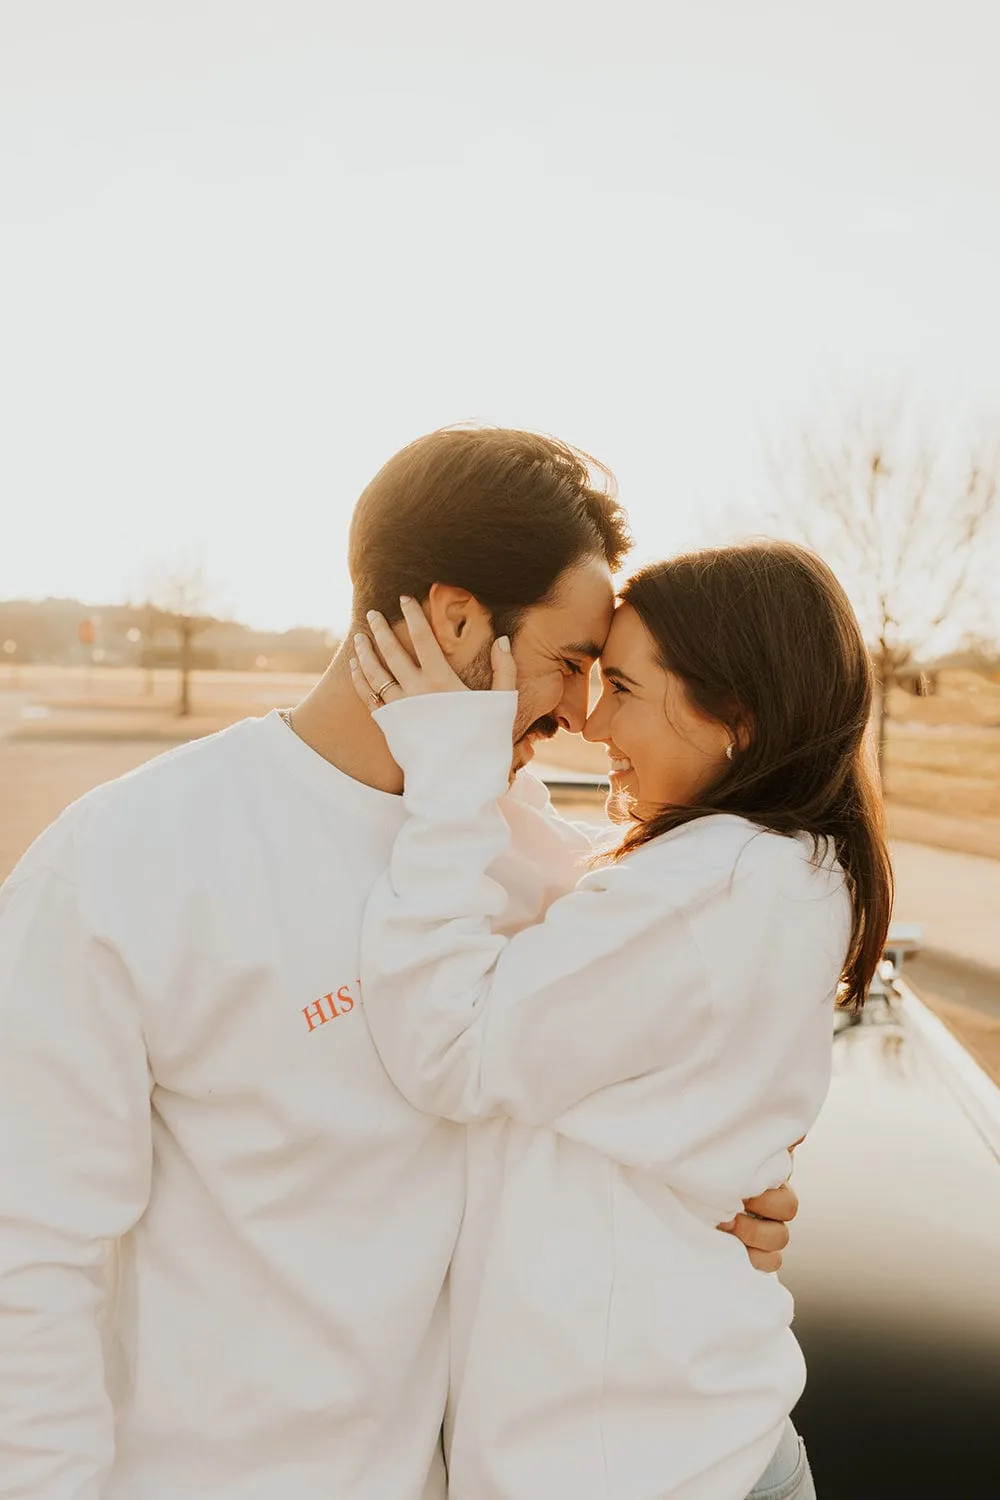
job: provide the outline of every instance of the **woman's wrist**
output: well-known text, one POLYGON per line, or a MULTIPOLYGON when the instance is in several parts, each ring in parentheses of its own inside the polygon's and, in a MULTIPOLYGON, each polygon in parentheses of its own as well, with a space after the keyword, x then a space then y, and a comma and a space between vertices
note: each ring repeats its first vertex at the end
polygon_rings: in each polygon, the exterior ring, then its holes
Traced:
POLYGON ((517 692, 471 692, 430 694, 394 701, 372 714, 385 736, 391 753, 404 774, 404 800, 410 813, 437 818, 451 817, 472 811, 504 795, 510 785, 517 692))

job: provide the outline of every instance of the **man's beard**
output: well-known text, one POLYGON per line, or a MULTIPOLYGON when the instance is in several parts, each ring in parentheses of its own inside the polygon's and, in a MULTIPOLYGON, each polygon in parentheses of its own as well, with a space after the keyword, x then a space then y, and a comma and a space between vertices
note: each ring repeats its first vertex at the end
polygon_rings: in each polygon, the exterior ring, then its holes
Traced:
POLYGON ((529 740, 538 739, 548 740, 558 733, 560 725, 557 719, 550 715, 546 715, 534 721, 521 733, 516 735, 514 747, 514 770, 518 769, 527 761, 527 756, 522 753, 522 748, 529 740))
MULTIPOLYGON (((550 739, 558 733, 561 725, 553 715, 545 715, 535 720, 522 730, 519 726, 515 726, 513 768, 516 772, 526 759, 518 751, 527 739, 550 739)), ((485 646, 473 659, 461 674, 466 686, 473 690, 484 691, 492 687, 493 673, 491 653, 491 646, 485 646)))
POLYGON ((492 657, 492 645, 487 645, 480 650, 464 671, 459 674, 467 687, 473 690, 480 691, 491 690, 493 678, 492 657))

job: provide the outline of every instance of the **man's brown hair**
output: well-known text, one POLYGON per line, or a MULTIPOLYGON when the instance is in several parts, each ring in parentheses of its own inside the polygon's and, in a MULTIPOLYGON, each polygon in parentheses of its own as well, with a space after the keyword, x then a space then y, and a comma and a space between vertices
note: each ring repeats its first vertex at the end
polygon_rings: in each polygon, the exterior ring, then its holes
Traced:
POLYGON ((587 455, 551 437, 507 428, 454 427, 437 430, 409 444, 385 464, 359 497, 351 525, 348 558, 354 593, 354 620, 361 621, 368 610, 377 609, 391 621, 400 619, 399 594, 424 599, 435 581, 465 589, 491 612, 497 633, 513 634, 523 609, 550 601, 561 573, 588 556, 602 557, 614 572, 631 544, 626 519, 611 472, 587 455))

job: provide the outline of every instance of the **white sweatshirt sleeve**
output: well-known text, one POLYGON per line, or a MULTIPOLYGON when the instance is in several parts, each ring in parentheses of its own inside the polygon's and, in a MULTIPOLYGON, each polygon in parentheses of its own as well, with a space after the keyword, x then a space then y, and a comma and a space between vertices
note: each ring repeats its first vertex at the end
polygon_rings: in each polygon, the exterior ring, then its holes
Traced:
MULTIPOLYGON (((493 933, 490 922, 503 908, 503 894, 486 872, 504 842, 505 826, 495 801, 505 783, 514 695, 468 693, 400 701, 377 715, 396 759, 405 768, 408 820, 398 836, 389 872, 372 892, 363 932, 362 985, 369 1024, 386 1068, 405 1096, 422 1109, 463 1123, 501 1112, 526 1125, 550 1124, 580 1106, 580 1119, 567 1118, 569 1132, 628 1162, 671 1179, 678 1158, 696 1159, 724 1121, 743 1133, 764 1102, 769 1128, 720 1172, 707 1196, 698 1191, 704 1173, 693 1173, 691 1191, 711 1202, 730 1203, 751 1164, 778 1182, 787 1172, 786 1146, 811 1122, 828 1080, 829 1033, 818 1010, 798 1004, 815 1045, 803 1089, 800 1027, 781 1013, 780 1000, 750 1026, 788 1052, 772 1051, 762 1070, 747 1056, 755 1037, 740 1038, 739 995, 720 995, 692 931, 691 916, 713 902, 727 921, 742 911, 749 948, 765 946, 781 915, 772 906, 781 897, 778 882, 733 879, 732 861, 640 858, 594 870, 568 895, 552 903, 545 920, 507 940, 493 933), (699 1092, 708 1077, 714 1104, 699 1092), (782 1086, 783 1067, 793 1075, 788 1089, 782 1086)), ((681 1172, 677 1189, 690 1190, 681 1172)))
POLYGON ((615 831, 602 824, 565 818, 553 804, 550 791, 545 782, 529 772, 523 770, 518 780, 521 784, 518 789, 522 800, 533 806, 545 816, 548 826, 565 843, 576 851, 589 850, 595 853, 610 843, 615 831))
POLYGON ((151 1157, 149 1086, 145 1047, 133 994, 114 952, 88 929, 79 890, 65 872, 29 856, 0 893, 0 1498, 15 1500, 96 1500, 114 1454, 114 1421, 106 1385, 100 1326, 109 1243, 136 1224, 148 1200, 151 1157))

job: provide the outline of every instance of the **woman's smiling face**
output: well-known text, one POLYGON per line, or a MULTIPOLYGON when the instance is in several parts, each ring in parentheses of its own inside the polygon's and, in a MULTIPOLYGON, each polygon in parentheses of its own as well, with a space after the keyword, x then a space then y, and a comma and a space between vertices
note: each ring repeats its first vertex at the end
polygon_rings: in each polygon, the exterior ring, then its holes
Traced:
POLYGON ((725 724, 706 718, 691 705, 681 679, 660 665, 651 639, 634 608, 624 603, 616 612, 601 659, 602 695, 582 732, 589 742, 602 742, 608 746, 613 796, 626 796, 641 819, 663 805, 686 806, 697 802, 701 791, 722 772, 732 735, 725 724))

